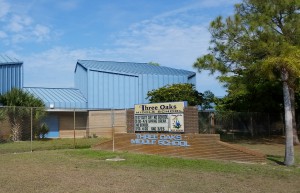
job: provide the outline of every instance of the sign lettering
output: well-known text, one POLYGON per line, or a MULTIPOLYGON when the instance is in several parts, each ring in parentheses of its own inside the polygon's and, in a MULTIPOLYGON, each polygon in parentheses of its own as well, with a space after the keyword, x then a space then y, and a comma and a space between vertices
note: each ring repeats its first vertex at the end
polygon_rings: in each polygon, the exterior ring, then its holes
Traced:
POLYGON ((184 102, 172 102, 168 103, 161 103, 143 104, 135 105, 135 114, 155 114, 162 113, 160 114, 167 113, 183 113, 184 109, 184 102))
POLYGON ((131 144, 153 145, 169 146, 188 147, 190 146, 187 141, 183 140, 181 135, 167 135, 163 134, 159 135, 160 134, 136 134, 136 138, 135 139, 131 139, 131 144))

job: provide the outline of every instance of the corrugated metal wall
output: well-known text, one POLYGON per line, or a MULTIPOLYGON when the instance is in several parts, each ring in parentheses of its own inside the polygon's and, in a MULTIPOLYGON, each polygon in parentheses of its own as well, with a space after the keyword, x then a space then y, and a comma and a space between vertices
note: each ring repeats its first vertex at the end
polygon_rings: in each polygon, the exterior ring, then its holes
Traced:
POLYGON ((9 91, 13 88, 22 88, 23 86, 23 70, 22 63, 18 63, 14 64, 0 64, 0 94, 3 94, 9 91))
POLYGON ((187 83, 189 83, 195 85, 196 85, 196 75, 189 77, 187 83))
POLYGON ((126 108, 133 108, 135 104, 144 103, 148 103, 148 99, 146 99, 148 91, 159 88, 166 85, 170 84, 183 83, 190 83, 188 77, 184 76, 170 75, 162 75, 148 74, 137 76, 132 76, 121 74, 116 74, 103 72, 93 71, 89 71, 88 90, 88 108, 115 108, 119 109, 126 108))
POLYGON ((88 76, 87 69, 84 68, 80 65, 76 65, 75 76, 75 88, 77 88, 81 91, 85 98, 88 98, 88 78, 87 78, 88 76))
POLYGON ((154 89, 157 89, 164 86, 173 84, 182 83, 189 83, 188 79, 189 78, 185 76, 173 75, 161 75, 149 74, 145 74, 140 76, 140 80, 141 84, 139 88, 140 95, 140 99, 138 103, 134 103, 136 104, 141 103, 148 103, 149 101, 150 100, 146 99, 148 91, 150 91, 154 89))
POLYGON ((88 76, 88 107, 91 108, 132 108, 137 100, 139 95, 138 88, 138 81, 139 81, 137 76, 133 76, 121 74, 108 73, 104 72, 92 71, 91 69, 88 76))
POLYGON ((133 108, 135 104, 148 103, 148 99, 146 99, 148 91, 168 85, 180 83, 190 83, 196 85, 196 74, 191 72, 181 71, 175 70, 170 72, 171 69, 166 70, 161 68, 160 71, 154 70, 147 73, 141 70, 127 69, 124 65, 119 72, 117 68, 113 68, 113 63, 108 66, 108 70, 102 66, 102 62, 96 63, 100 65, 103 69, 96 65, 90 66, 89 65, 83 66, 79 63, 77 63, 75 74, 75 87, 79 89, 88 100, 88 108, 92 109, 95 108, 101 108, 108 109, 112 108, 116 109, 133 108))

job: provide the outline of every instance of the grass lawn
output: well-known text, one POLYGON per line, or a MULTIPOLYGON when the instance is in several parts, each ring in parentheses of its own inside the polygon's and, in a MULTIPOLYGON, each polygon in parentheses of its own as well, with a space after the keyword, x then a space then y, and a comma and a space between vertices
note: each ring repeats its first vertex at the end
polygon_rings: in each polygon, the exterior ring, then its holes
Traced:
POLYGON ((29 152, 34 151, 48 150, 67 149, 73 149, 88 148, 95 144, 99 143, 99 142, 107 139, 102 138, 79 138, 77 139, 65 139, 51 139, 39 140, 35 140, 31 143, 30 141, 10 142, 6 143, 0 143, 0 154, 11 153, 29 152))
MULTIPOLYGON (((274 156, 278 156, 275 161, 269 160, 264 164, 254 164, 236 163, 225 161, 199 160, 192 160, 125 153, 116 153, 103 151, 99 151, 88 149, 64 149, 44 151, 34 151, 31 153, 18 153, 14 154, 10 153, 0 155, 0 192, 21 192, 28 193, 37 192, 41 193, 74 192, 118 192, 127 193, 138 192, 144 193, 148 192, 167 193, 220 192, 291 192, 299 192, 300 188, 300 172, 299 161, 294 167, 286 167, 275 162, 282 159, 282 144, 267 144, 259 143, 253 144, 245 142, 241 142, 241 144, 253 149, 268 153, 269 157, 274 156), (125 159, 125 161, 114 162, 105 160, 108 158, 116 158, 116 157, 125 159)), ((299 150, 298 146, 295 150, 297 160, 299 160, 299 150)), ((82 147, 88 147, 88 145, 82 145, 82 147)))

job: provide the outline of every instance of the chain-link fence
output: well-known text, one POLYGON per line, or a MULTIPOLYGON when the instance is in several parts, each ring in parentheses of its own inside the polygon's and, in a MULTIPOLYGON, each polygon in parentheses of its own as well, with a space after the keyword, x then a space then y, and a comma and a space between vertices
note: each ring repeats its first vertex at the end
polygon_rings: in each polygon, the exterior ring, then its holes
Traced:
POLYGON ((231 138, 246 137, 250 138, 257 137, 262 137, 278 135, 284 135, 284 119, 283 114, 269 113, 261 113, 239 112, 205 112, 201 111, 198 113, 199 117, 199 133, 216 133, 221 134, 221 137, 226 138, 231 138))
MULTIPOLYGON (((67 148, 78 148, 89 147, 102 141, 114 139, 115 134, 120 133, 127 133, 128 117, 133 118, 133 114, 127 116, 128 111, 124 109, 123 110, 109 109, 104 110, 100 109, 48 109, 36 108, 14 107, 0 107, 0 153, 28 152, 32 151, 41 150, 67 148)), ((199 112, 198 116, 199 124, 199 134, 209 134, 216 133, 221 134, 221 139, 237 139, 241 137, 251 138, 256 137, 278 135, 284 135, 284 118, 282 114, 254 113, 218 112, 199 112)))
POLYGON ((113 139, 114 133, 126 133, 126 110, 107 110, 95 109, 91 110, 83 109, 62 109, 58 110, 37 108, 15 107, 0 107, 0 153, 8 153, 27 152, 41 150, 75 148, 80 148, 89 147, 102 141, 113 139))

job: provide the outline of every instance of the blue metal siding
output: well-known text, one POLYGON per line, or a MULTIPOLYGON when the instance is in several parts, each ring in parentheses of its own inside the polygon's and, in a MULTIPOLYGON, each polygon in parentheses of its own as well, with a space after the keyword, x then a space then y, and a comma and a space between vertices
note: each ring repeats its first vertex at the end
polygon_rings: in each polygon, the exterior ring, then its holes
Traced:
POLYGON ((103 85, 99 85, 103 87, 103 93, 104 97, 103 98, 104 108, 111 108, 110 103, 109 103, 112 96, 111 89, 110 91, 109 87, 110 89, 109 84, 112 80, 108 73, 104 73, 102 74, 103 76, 103 85))
POLYGON ((130 76, 122 74, 118 74, 101 72, 90 70, 88 75, 89 79, 88 107, 91 108, 132 108, 136 101, 137 96, 133 96, 138 92, 136 91, 138 79, 136 76, 130 76))
POLYGON ((192 76, 191 75, 188 79, 188 83, 195 85, 196 85, 196 75, 192 76))
POLYGON ((125 93, 124 95, 126 89, 125 86, 125 76, 123 75, 118 75, 119 77, 118 82, 117 84, 119 85, 119 89, 118 94, 115 95, 118 95, 119 99, 119 105, 116 107, 123 107, 125 104, 125 95, 124 97, 125 93))
POLYGON ((161 83, 160 87, 163 87, 161 86, 165 85, 169 84, 168 77, 168 75, 163 75, 162 85, 161 83))
POLYGON ((153 86, 154 88, 158 88, 159 87, 159 83, 161 75, 157 76, 159 75, 154 75, 152 76, 153 80, 153 86))
POLYGON ((78 88, 82 93, 85 97, 86 98, 88 98, 88 82, 87 75, 88 77, 87 69, 83 68, 81 65, 77 65, 76 67, 75 76, 75 88, 78 88))
POLYGON ((146 99, 148 91, 150 91, 154 89, 157 89, 164 86, 169 85, 181 83, 189 83, 187 78, 186 76, 170 75, 157 75, 147 74, 140 76, 140 77, 142 84, 140 92, 142 94, 141 98, 140 96, 141 102, 139 100, 139 103, 147 103, 150 101, 147 99, 146 99))
POLYGON ((148 78, 147 74, 143 75, 142 76, 142 81, 141 79, 142 84, 142 88, 141 93, 142 94, 141 99, 141 103, 147 103, 145 97, 146 99, 146 95, 149 90, 148 87, 148 83, 147 78, 148 78))
POLYGON ((173 76, 173 81, 175 84, 180 83, 179 78, 178 76, 173 76))
POLYGON ((118 62, 83 60, 78 60, 75 71, 76 75, 76 88, 80 89, 88 99, 88 108, 133 108, 134 104, 142 103, 146 103, 149 101, 146 99, 148 91, 159 88, 163 86, 178 83, 191 83, 195 84, 195 79, 192 77, 197 74, 194 72, 160 66, 156 66, 149 64, 143 63, 118 62), (85 86, 81 85, 84 81, 85 86))
POLYGON ((129 103, 129 99, 128 101, 130 93, 129 91, 130 87, 130 80, 128 76, 124 76, 124 82, 122 84, 124 88, 123 90, 124 92, 122 93, 124 100, 124 108, 125 106, 125 105, 129 103))
POLYGON ((22 88, 23 86, 23 70, 22 63, 5 64, 1 63, 0 64, 0 94, 3 94, 9 91, 13 88, 22 88))
POLYGON ((142 79, 143 81, 142 76, 141 74, 138 78, 138 102, 135 103, 137 104, 141 104, 143 100, 142 96, 143 98, 142 90, 143 92, 143 83, 142 79))
POLYGON ((131 79, 131 84, 130 84, 132 87, 131 92, 129 97, 133 98, 132 99, 130 102, 129 106, 134 107, 135 103, 136 105, 138 101, 138 78, 134 79, 131 79))
POLYGON ((140 81, 138 77, 137 81, 134 82, 135 87, 134 85, 135 91, 135 103, 133 104, 139 104, 140 102, 140 96, 141 94, 139 92, 139 83, 140 81))

